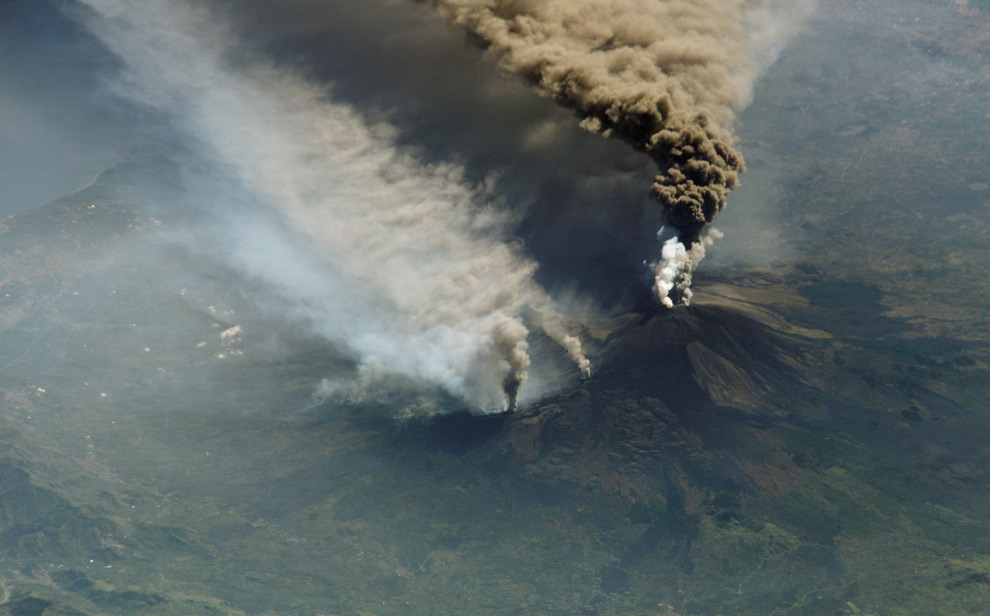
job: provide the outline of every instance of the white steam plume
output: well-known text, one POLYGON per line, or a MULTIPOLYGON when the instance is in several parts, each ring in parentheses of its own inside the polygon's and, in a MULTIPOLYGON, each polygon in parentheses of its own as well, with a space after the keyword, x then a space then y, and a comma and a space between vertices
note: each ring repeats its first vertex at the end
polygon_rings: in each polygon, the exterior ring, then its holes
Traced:
POLYGON ((661 303, 668 308, 674 308, 676 298, 682 305, 689 305, 693 294, 690 288, 693 272, 706 255, 707 248, 711 247, 716 239, 722 238, 723 234, 715 228, 708 227, 696 242, 687 247, 675 237, 666 240, 662 248, 660 261, 653 266, 655 273, 654 291, 661 303))
MULTIPOLYGON (((289 230, 264 221, 264 216, 227 212, 228 236, 216 254, 271 291, 266 307, 307 325, 317 333, 351 350, 360 359, 362 378, 373 372, 436 385, 483 411, 514 405, 530 364, 525 316, 530 315, 569 351, 582 370, 589 369, 578 340, 568 332, 544 291, 531 280, 536 266, 505 240, 504 222, 486 203, 484 191, 471 187, 459 165, 424 163, 396 145, 393 127, 367 124, 352 108, 332 101, 327 91, 294 74, 262 62, 231 62, 249 52, 238 45, 214 13, 185 0, 80 0, 93 11, 85 23, 127 66, 120 87, 125 94, 165 113, 182 129, 196 150, 216 161, 251 198, 278 213, 289 230)), ((211 207, 226 213, 235 197, 218 193, 211 207)))

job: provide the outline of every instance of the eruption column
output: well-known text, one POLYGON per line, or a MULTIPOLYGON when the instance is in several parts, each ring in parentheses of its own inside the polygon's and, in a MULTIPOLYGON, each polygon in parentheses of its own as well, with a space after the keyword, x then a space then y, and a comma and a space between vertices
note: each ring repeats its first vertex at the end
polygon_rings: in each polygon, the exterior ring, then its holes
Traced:
MULTIPOLYGON (((736 186, 745 163, 733 146, 734 138, 730 130, 735 110, 747 103, 758 69, 747 28, 755 12, 767 7, 765 0, 425 0, 447 18, 475 35, 502 67, 525 78, 544 94, 579 114, 583 128, 607 137, 616 136, 649 155, 659 169, 650 192, 661 207, 665 222, 677 229, 686 260, 704 255, 702 231, 725 206, 727 193, 736 186)), ((690 272, 696 263, 682 263, 681 271, 690 272)), ((667 299, 663 285, 656 286, 661 300, 667 299)))

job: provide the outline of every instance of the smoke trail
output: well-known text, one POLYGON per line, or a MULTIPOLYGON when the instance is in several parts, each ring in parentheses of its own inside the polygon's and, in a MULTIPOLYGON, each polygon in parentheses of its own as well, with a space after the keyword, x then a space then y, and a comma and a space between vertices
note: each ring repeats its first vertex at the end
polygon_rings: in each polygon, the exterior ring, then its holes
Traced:
MULTIPOLYGON (((607 136, 616 135, 649 155, 659 168, 651 190, 667 222, 678 230, 680 243, 685 247, 680 271, 681 281, 669 288, 684 290, 696 261, 689 265, 705 225, 713 221, 744 168, 743 158, 733 147, 734 138, 730 130, 735 111, 748 102, 757 73, 776 53, 788 30, 770 16, 771 0, 425 0, 445 17, 476 35, 503 67, 524 77, 559 103, 577 111, 583 128, 607 136)), ((658 270, 658 290, 663 288, 658 270)))
POLYGON ((246 211, 224 213, 225 231, 210 238, 222 246, 212 252, 269 290, 264 307, 308 326, 313 331, 348 348, 358 356, 362 381, 370 384, 376 374, 435 384, 482 410, 514 406, 530 365, 525 314, 541 314, 549 337, 559 340, 584 370, 588 368, 578 340, 568 333, 546 294, 531 280, 536 267, 505 240, 504 223, 490 205, 484 190, 469 186, 460 167, 450 164, 427 165, 395 144, 395 130, 387 125, 369 125, 352 108, 331 101, 328 92, 287 71, 256 60, 245 61, 251 52, 236 44, 217 16, 184 0, 80 0, 93 11, 85 23, 123 62, 127 69, 118 86, 125 95, 166 113, 186 135, 184 140, 228 174, 221 182, 196 184, 200 199, 223 214, 237 198, 217 186, 235 183, 255 200, 279 213, 287 230, 246 211))

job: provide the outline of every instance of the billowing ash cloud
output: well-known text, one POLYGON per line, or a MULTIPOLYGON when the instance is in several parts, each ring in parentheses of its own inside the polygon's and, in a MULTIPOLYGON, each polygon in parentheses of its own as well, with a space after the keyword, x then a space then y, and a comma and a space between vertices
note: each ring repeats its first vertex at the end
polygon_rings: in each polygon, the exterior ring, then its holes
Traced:
POLYGON ((91 10, 83 21, 127 67, 116 83, 121 94, 161 111, 183 132, 186 147, 196 151, 221 178, 190 184, 199 201, 208 203, 224 231, 207 238, 219 245, 202 249, 221 258, 265 290, 261 303, 355 353, 363 382, 373 387, 376 379, 393 377, 434 384, 483 411, 514 405, 530 366, 528 327, 539 327, 567 351, 583 372, 590 369, 579 342, 553 308, 550 298, 532 279, 536 266, 506 239, 505 226, 484 187, 471 186, 458 164, 424 164, 411 152, 397 146, 394 127, 366 122, 354 109, 334 101, 328 91, 283 68, 252 58, 252 51, 238 44, 216 13, 184 0, 81 0, 91 10), (262 205, 260 212, 242 206, 244 201, 262 205))
POLYGON ((592 132, 618 136, 649 155, 659 168, 651 189, 667 223, 677 229, 682 246, 678 269, 682 282, 665 285, 663 268, 671 268, 671 259, 662 258, 657 273, 657 293, 664 301, 670 289, 681 287, 705 249, 696 250, 703 229, 724 208, 729 191, 736 186, 744 165, 730 130, 735 111, 748 101, 756 75, 787 33, 780 18, 772 18, 769 0, 425 0, 449 19, 477 37, 501 66, 524 77, 543 93, 580 114, 582 126, 592 132))

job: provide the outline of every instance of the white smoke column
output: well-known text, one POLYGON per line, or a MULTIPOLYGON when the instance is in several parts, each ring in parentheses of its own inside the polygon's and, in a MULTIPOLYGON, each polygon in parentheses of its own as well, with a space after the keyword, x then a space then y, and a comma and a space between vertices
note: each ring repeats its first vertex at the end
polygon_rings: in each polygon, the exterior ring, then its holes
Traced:
POLYGON ((689 249, 675 237, 668 239, 663 246, 659 263, 655 267, 655 281, 654 290, 658 298, 665 307, 674 308, 674 299, 679 295, 679 302, 689 306, 693 293, 690 288, 693 272, 705 257, 707 249, 713 245, 714 241, 724 236, 718 229, 708 227, 699 239, 689 249), (676 290, 675 297, 670 295, 676 290))
MULTIPOLYGON (((273 290, 274 297, 264 297, 269 309, 309 325, 317 334, 344 345, 360 357, 363 373, 390 374, 440 386, 483 411, 514 405, 530 364, 524 313, 553 314, 551 336, 566 345, 583 371, 588 368, 578 340, 566 332, 547 295, 531 280, 536 266, 505 241, 502 220, 485 202, 485 194, 469 186, 460 167, 450 164, 427 165, 395 145, 394 129, 386 125, 369 126, 352 108, 333 102, 327 91, 288 71, 257 61, 233 65, 230 59, 251 53, 237 44, 215 14, 184 0, 80 0, 94 12, 85 22, 126 65, 121 92, 167 114, 190 138, 194 148, 217 161, 258 201, 278 212, 293 231, 309 239, 299 242, 252 218, 230 214, 230 245, 221 256, 249 277, 273 290)), ((231 207, 217 194, 217 210, 231 207)))

